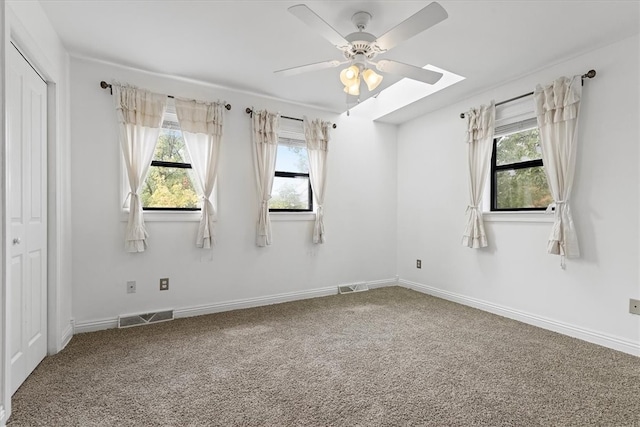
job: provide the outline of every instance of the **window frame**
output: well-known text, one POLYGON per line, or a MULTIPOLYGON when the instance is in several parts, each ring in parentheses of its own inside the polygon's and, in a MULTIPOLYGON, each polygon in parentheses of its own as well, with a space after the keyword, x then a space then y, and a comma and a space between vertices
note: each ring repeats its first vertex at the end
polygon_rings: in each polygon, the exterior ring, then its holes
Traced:
POLYGON ((310 177, 308 173, 299 172, 295 172, 275 171, 274 177, 289 178, 307 178, 308 184, 308 209, 293 209, 273 208, 269 208, 269 212, 299 212, 306 213, 314 211, 313 206, 313 197, 310 177))
MULTIPOLYGON (((191 163, 152 160, 145 180, 148 179, 152 167, 159 167, 183 169, 193 169, 191 163)), ((203 209, 201 206, 197 207, 147 207, 143 206, 142 208, 143 212, 151 212, 155 211, 160 212, 199 212, 203 209)), ((169 102, 163 116, 161 128, 164 128, 165 120, 173 118, 168 116, 175 116, 175 122, 180 126, 175 110, 175 105, 171 102, 169 102)), ((192 181, 192 183, 195 191, 201 196, 197 183, 192 181)), ((179 130, 184 141, 184 135, 182 135, 182 129, 179 130)), ((158 139, 161 138, 159 134, 158 139)), ((186 141, 185 143, 185 150, 186 148, 186 141)))
MULTIPOLYGON (((526 169, 536 167, 544 167, 543 160, 539 159, 517 162, 501 165, 497 165, 497 145, 499 138, 507 135, 502 135, 498 137, 494 137, 492 151, 490 175, 490 212, 522 212, 545 211, 547 207, 515 208, 497 208, 497 173, 506 170, 513 170, 526 169)), ((523 129, 515 133, 523 132, 530 129, 523 129)))
MULTIPOLYGON (((314 199, 310 176, 310 172, 294 172, 278 170, 275 170, 274 174, 274 178, 306 178, 308 183, 308 208, 304 209, 271 208, 269 208, 269 213, 298 213, 305 214, 314 213, 314 205, 313 203, 314 199)), ((295 141, 299 141, 301 146, 304 146, 306 151, 306 141, 303 133, 290 130, 285 127, 285 129, 278 137, 278 149, 280 145, 287 146, 284 142, 281 145, 281 140, 295 141)), ((307 153, 307 159, 308 157, 308 151, 307 153)))
MULTIPOLYGON (((533 96, 529 95, 496 105, 495 128, 495 139, 513 133, 523 131, 537 127, 537 121, 533 96)), ((553 215, 549 215, 544 209, 514 208, 519 210, 491 210, 492 201, 495 197, 491 190, 497 187, 493 182, 494 170, 486 175, 482 206, 483 220, 487 222, 538 223, 550 223, 554 221, 553 215)), ((495 156, 495 150, 492 145, 492 157, 495 156)))

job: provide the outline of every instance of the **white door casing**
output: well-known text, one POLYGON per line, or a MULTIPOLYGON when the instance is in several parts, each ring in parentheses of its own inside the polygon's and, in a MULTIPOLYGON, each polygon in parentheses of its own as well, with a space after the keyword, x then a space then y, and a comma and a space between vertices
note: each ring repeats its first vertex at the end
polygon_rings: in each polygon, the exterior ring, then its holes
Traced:
POLYGON ((8 190, 7 199, 8 276, 7 285, 8 313, 8 344, 10 392, 14 393, 26 378, 45 357, 47 348, 47 219, 47 85, 16 49, 12 47, 7 50, 7 186, 8 190))

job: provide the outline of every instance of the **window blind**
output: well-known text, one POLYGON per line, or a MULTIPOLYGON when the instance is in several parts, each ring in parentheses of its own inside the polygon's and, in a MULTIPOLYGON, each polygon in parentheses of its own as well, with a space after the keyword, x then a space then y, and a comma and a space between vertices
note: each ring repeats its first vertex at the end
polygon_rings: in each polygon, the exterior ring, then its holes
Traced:
POLYGON ((304 143, 305 139, 304 132, 304 126, 302 121, 283 118, 281 116, 279 127, 278 135, 280 143, 288 143, 285 141, 291 141, 292 145, 297 141, 297 146, 300 142, 304 143))
POLYGON ((532 95, 504 104, 496 106, 495 137, 505 136, 517 132, 534 128, 537 126, 533 96, 532 95))

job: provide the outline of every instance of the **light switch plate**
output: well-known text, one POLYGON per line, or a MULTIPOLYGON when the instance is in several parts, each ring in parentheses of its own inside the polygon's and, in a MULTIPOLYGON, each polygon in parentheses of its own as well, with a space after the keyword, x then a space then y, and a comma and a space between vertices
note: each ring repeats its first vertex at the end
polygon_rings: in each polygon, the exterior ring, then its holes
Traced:
POLYGON ((633 314, 640 315, 640 300, 634 299, 630 299, 629 310, 630 313, 633 314))

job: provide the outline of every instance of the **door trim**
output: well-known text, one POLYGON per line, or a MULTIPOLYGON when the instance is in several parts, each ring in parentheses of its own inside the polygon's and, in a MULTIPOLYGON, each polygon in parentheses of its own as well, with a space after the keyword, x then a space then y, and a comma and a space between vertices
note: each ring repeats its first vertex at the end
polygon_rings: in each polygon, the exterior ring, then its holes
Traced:
POLYGON ((12 241, 11 247, 7 249, 7 266, 8 320, 8 341, 10 361, 10 391, 12 395, 47 354, 48 344, 47 340, 48 270, 47 256, 48 240, 47 226, 48 202, 47 169, 48 159, 47 104, 46 99, 48 91, 46 83, 13 43, 7 54, 7 108, 6 112, 8 131, 6 166, 7 206, 7 239, 12 241))
MULTIPOLYGON (((58 148, 60 140, 58 136, 62 123, 60 122, 61 110, 59 106, 60 92, 57 82, 62 77, 56 75, 54 67, 32 37, 9 8, 6 8, 9 34, 5 44, 5 56, 8 49, 15 47, 47 85, 47 228, 47 251, 48 257, 47 278, 47 355, 55 354, 64 348, 61 331, 66 325, 60 326, 60 308, 61 304, 60 287, 62 265, 61 261, 62 247, 61 231, 63 227, 62 216, 63 194, 67 193, 63 185, 64 181, 60 171, 58 148)), ((2 279, 6 282, 7 274, 5 269, 2 279)), ((6 175, 6 165, 3 165, 4 175, 6 175)), ((7 211, 5 205, 2 210, 7 211)))
MULTIPOLYGON (((5 0, 0 0, 0 36, 0 79, 4 88, 6 80, 6 53, 12 42, 47 83, 47 161, 48 169, 47 182, 48 205, 47 214, 48 220, 47 251, 49 255, 47 269, 47 336, 47 350, 49 355, 61 351, 71 338, 61 332, 66 329, 71 318, 70 306, 63 304, 62 290, 67 289, 65 298, 70 301, 71 282, 70 241, 64 232, 69 226, 63 215, 68 218, 70 207, 68 201, 69 187, 68 162, 68 137, 69 133, 68 112, 69 95, 68 90, 68 56, 64 59, 54 58, 55 63, 51 62, 43 45, 34 38, 5 0), (61 315, 63 308, 69 317, 63 323, 61 315)), ((3 296, 0 311, 0 335, 2 339, 0 361, 0 426, 4 425, 11 414, 11 404, 10 385, 7 355, 7 315, 6 296, 7 276, 6 261, 8 240, 6 232, 6 221, 0 221, 2 230, 0 247, 2 268, 0 272, 0 292, 3 296)), ((2 191, 1 208, 6 220, 6 160, 5 156, 6 138, 6 97, 0 90, 0 175, 2 191)))
MULTIPOLYGON (((1 339, 0 350, 0 394, 1 398, 0 405, 0 426, 4 426, 8 418, 11 407, 11 397, 9 393, 10 381, 7 377, 7 356, 8 352, 7 333, 7 298, 5 274, 7 261, 6 256, 7 252, 6 247, 7 243, 6 234, 6 221, 1 221, 0 228, 0 236, 1 240, 0 249, 0 294, 2 302, 0 308, 0 335, 1 339)), ((6 5, 5 0, 0 0, 0 176, 2 195, 0 195, 0 207, 2 211, 3 218, 6 218, 6 188, 5 181, 6 125, 5 109, 6 105, 5 91, 6 85, 5 73, 6 65, 6 49, 9 37, 8 20, 6 13, 6 5)))

